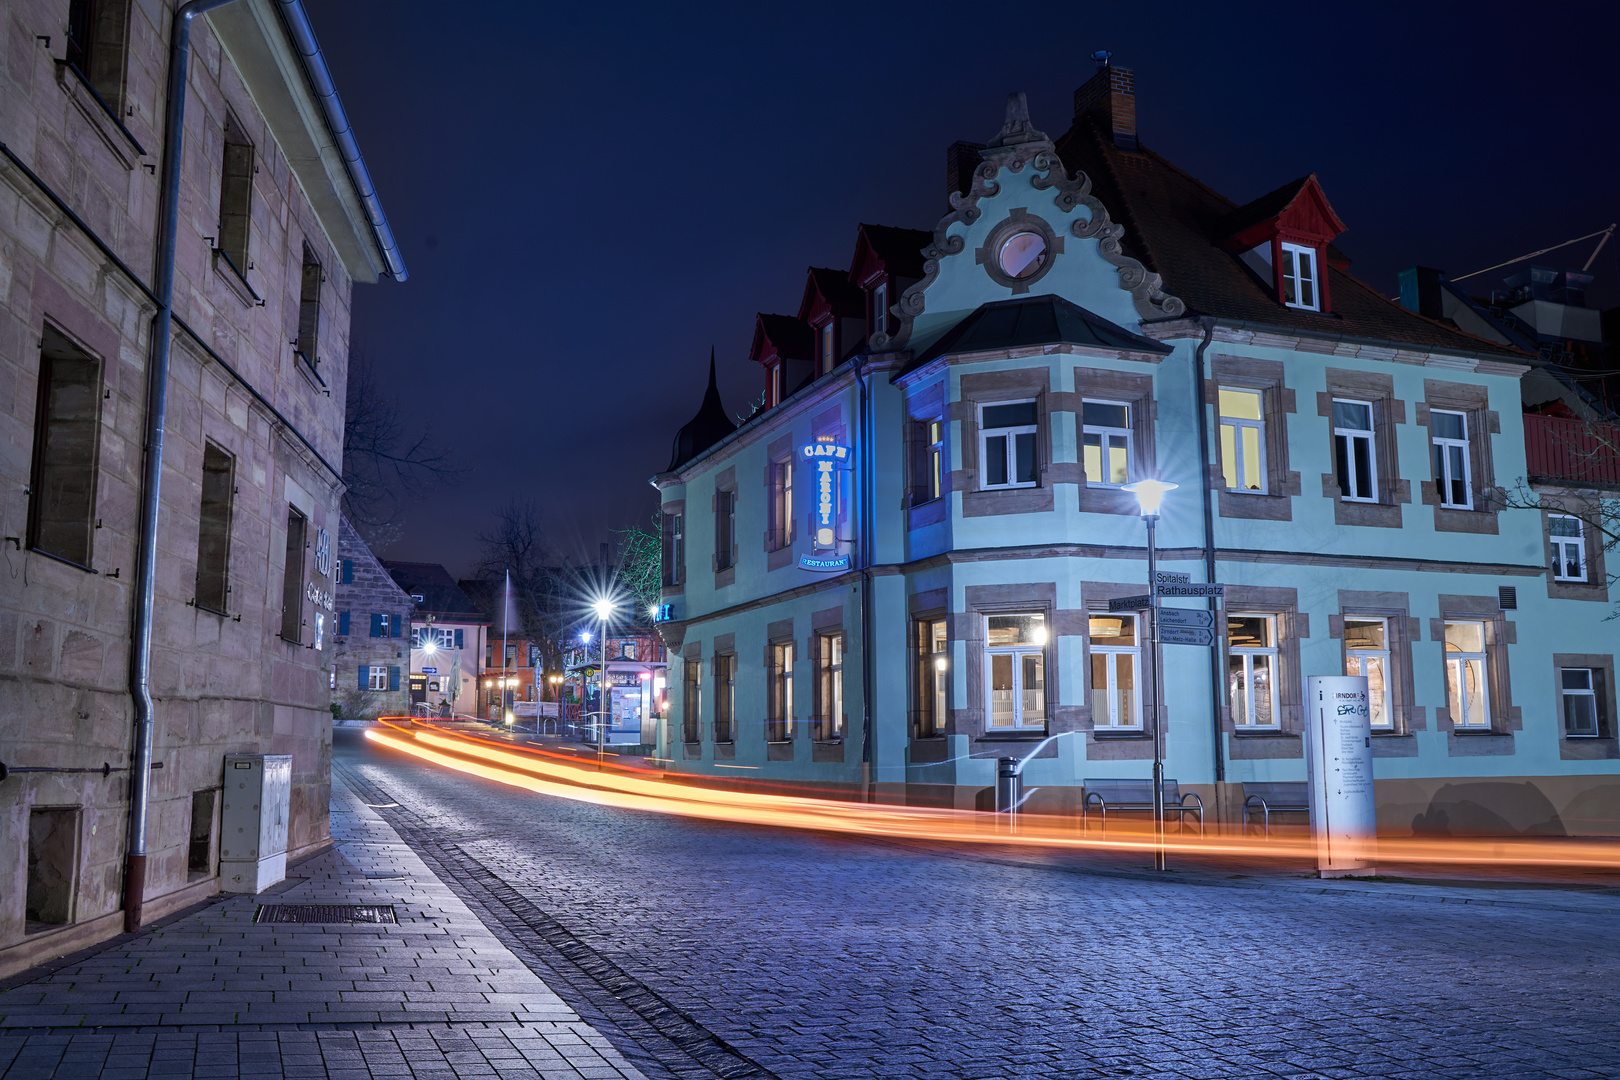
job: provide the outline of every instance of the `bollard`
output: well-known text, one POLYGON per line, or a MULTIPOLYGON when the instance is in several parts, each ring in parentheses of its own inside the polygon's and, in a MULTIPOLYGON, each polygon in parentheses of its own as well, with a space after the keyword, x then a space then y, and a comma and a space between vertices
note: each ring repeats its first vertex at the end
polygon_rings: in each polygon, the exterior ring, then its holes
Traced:
POLYGON ((1018 760, 1009 756, 998 759, 995 806, 997 814, 1008 814, 1007 823, 1009 830, 1015 827, 1021 794, 1021 777, 1018 760))

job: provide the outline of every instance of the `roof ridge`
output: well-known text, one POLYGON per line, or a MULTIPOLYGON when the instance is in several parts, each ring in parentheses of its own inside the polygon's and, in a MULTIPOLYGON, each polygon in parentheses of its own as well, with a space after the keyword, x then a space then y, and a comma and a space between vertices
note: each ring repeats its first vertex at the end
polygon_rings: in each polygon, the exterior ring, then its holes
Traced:
POLYGON ((1435 318, 1409 308, 1386 296, 1382 292, 1348 271, 1330 267, 1330 272, 1341 277, 1374 297, 1381 302, 1392 306, 1409 316, 1419 319, 1453 335, 1486 345, 1491 349, 1505 355, 1520 355, 1528 358, 1531 354, 1511 344, 1505 345, 1464 330, 1447 320, 1435 318))

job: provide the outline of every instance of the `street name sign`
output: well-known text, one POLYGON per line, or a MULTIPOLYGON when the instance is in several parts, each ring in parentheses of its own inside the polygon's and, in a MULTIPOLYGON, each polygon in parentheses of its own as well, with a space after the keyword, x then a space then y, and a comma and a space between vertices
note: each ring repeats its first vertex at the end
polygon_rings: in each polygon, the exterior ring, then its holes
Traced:
POLYGON ((1172 626, 1178 627, 1211 629, 1214 625, 1214 617, 1212 612, 1205 610, 1161 607, 1159 613, 1159 623, 1161 627, 1172 626))
POLYGON ((1213 629, 1172 626, 1166 626, 1161 623, 1159 630, 1159 640, 1165 644, 1203 646, 1212 646, 1214 642, 1213 629))
POLYGON ((1224 598, 1224 585, 1219 583, 1208 584, 1204 583, 1161 583, 1155 584, 1155 594, 1160 597, 1205 598, 1224 598))
POLYGON ((1112 599, 1109 602, 1109 612, 1132 611, 1146 609, 1151 605, 1152 597, 1144 594, 1112 599))
POLYGON ((1154 579, 1157 584, 1182 583, 1191 583, 1191 574, 1186 572, 1162 571, 1156 570, 1154 579))

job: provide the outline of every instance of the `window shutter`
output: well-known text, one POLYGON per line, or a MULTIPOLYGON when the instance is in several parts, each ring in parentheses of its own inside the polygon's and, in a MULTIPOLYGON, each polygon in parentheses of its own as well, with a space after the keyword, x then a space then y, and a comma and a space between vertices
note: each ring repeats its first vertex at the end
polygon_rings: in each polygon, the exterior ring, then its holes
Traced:
POLYGON ((358 670, 358 690, 365 691, 369 690, 369 680, 368 682, 369 671, 367 665, 361 665, 358 670))
POLYGON ((338 636, 347 636, 350 632, 350 612, 346 610, 338 613, 338 636))
POLYGON ((403 621, 403 617, 397 616, 390 617, 390 636, 398 639, 401 635, 401 626, 403 621))
POLYGON ((400 687, 400 672, 401 670, 399 666, 389 666, 389 687, 390 691, 397 691, 400 687))
POLYGON ((454 632, 454 647, 459 650, 464 648, 464 634, 463 630, 458 628, 454 632))
POLYGON ((373 612, 371 615, 371 621, 370 636, 374 638, 383 636, 382 616, 373 612))
POLYGON ((341 582, 344 584, 351 584, 353 580, 353 560, 342 560, 342 575, 341 582))
POLYGON ((1517 606, 1516 599, 1516 586, 1499 586, 1499 608, 1502 610, 1515 610, 1517 606))

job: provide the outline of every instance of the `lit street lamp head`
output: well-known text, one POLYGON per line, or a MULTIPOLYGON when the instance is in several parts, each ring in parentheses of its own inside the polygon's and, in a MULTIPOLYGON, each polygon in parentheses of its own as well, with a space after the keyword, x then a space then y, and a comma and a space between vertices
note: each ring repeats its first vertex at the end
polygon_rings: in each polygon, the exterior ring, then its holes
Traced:
POLYGON ((1133 493, 1137 499, 1143 517, 1157 516, 1164 494, 1177 488, 1177 484, 1153 478, 1148 478, 1126 485, 1121 489, 1133 493))
POLYGON ((427 655, 432 655, 436 652, 437 646, 435 641, 428 639, 422 644, 422 651, 427 655))
POLYGON ((592 606, 595 613, 599 619, 605 620, 613 613, 615 605, 610 599, 604 597, 595 601, 592 606))

